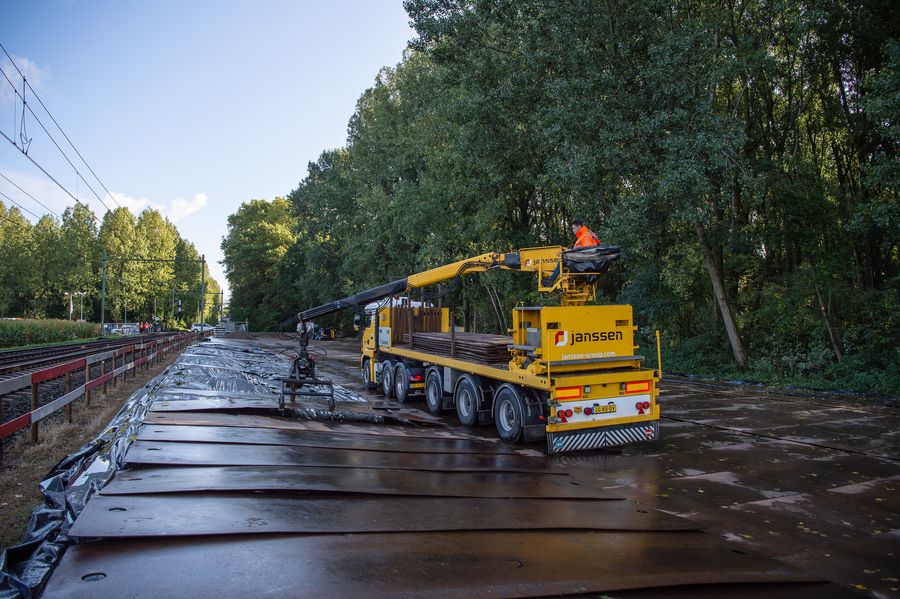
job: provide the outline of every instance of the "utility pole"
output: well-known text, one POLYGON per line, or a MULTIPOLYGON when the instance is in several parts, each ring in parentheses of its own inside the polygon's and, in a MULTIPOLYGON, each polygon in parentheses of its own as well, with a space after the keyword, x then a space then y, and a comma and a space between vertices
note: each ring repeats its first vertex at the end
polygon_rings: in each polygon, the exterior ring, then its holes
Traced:
POLYGON ((106 283, 107 269, 107 256, 104 250, 102 258, 102 281, 101 304, 101 324, 100 333, 102 336, 104 332, 105 316, 106 283))
POLYGON ((205 296, 205 255, 201 255, 201 295, 199 307, 200 312, 200 316, 197 322, 204 323, 205 296))

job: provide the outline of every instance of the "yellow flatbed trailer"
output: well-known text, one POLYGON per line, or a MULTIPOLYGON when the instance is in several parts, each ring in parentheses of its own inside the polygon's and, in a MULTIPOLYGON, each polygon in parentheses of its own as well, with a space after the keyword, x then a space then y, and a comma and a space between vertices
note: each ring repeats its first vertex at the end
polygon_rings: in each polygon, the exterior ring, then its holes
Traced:
POLYGON ((641 367, 642 357, 635 354, 632 306, 595 306, 584 305, 595 298, 597 278, 619 254, 617 247, 599 246, 570 251, 558 246, 524 249, 507 253, 489 253, 448 264, 299 313, 301 322, 345 308, 368 305, 361 344, 360 366, 368 388, 381 387, 386 396, 405 401, 411 396, 424 393, 428 409, 435 414, 454 408, 464 426, 494 423, 501 438, 509 442, 546 440, 549 454, 659 439, 659 407, 657 402, 659 371, 641 367), (559 293, 562 306, 515 307, 508 345, 508 361, 499 364, 457 356, 452 348, 455 339, 463 340, 467 334, 452 325, 448 309, 413 301, 403 294, 467 274, 497 269, 537 273, 540 293, 559 293), (416 347, 416 334, 449 335, 451 351, 427 351, 416 347), (544 278, 558 266, 558 276, 544 278))
MULTIPOLYGON (((401 298, 401 307, 379 309, 379 344, 375 343, 374 327, 368 326, 363 336, 360 366, 370 387, 380 385, 385 395, 405 402, 410 396, 424 393, 429 410, 436 414, 454 408, 463 424, 472 425, 494 423, 501 438, 511 442, 547 439, 547 452, 556 453, 658 439, 659 435, 658 372, 641 367, 642 357, 634 354, 631 306, 517 307, 514 313, 514 330, 509 344, 510 362, 503 364, 480 362, 443 355, 391 341, 404 336, 392 334, 394 320, 404 321, 407 309, 413 312, 413 323, 440 322, 446 333, 446 315, 439 319, 427 318, 428 307, 414 307, 401 298), (548 326, 531 326, 542 322, 548 326)), ((466 333, 456 333, 456 338, 465 338, 466 333)), ((426 327, 414 327, 417 332, 426 327)))

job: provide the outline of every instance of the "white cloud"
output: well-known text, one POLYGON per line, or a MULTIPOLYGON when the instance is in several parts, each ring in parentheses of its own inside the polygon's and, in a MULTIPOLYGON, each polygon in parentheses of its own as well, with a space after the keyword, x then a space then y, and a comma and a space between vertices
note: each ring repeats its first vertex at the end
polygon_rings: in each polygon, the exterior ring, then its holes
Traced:
MULTIPOLYGON (((12 83, 16 86, 16 90, 22 94, 22 79, 15 67, 18 66, 32 88, 40 94, 51 77, 49 69, 39 67, 28 58, 12 55, 15 66, 10 61, 4 53, 0 59, 0 67, 12 83)), ((6 78, 0 76, 0 107, 12 106, 15 99, 15 93, 6 78)), ((27 90, 26 99, 30 96, 31 90, 27 90)))
POLYGON ((192 199, 188 200, 181 198, 176 199, 164 204, 157 203, 147 198, 137 198, 113 191, 112 195, 118 204, 129 209, 136 215, 145 209, 150 208, 158 210, 162 215, 167 217, 174 223, 202 209, 207 204, 207 195, 201 192, 194 195, 192 199))
MULTIPOLYGON (((165 202, 157 202, 147 198, 138 198, 124 193, 112 192, 113 202, 107 195, 103 198, 107 206, 114 210, 119 205, 128 208, 136 217, 142 211, 148 208, 155 209, 174 223, 180 221, 204 208, 208 201, 207 195, 201 191, 189 199, 179 198, 165 202)), ((61 215, 67 207, 74 205, 73 199, 51 181, 43 177, 35 176, 18 171, 0 168, 1 172, 30 194, 39 200, 55 213, 61 215)), ((0 179, 0 191, 8 195, 27 208, 40 216, 48 211, 5 180, 0 179)), ((101 220, 107 209, 94 197, 84 193, 82 188, 79 201, 89 206, 101 220)), ((77 187, 73 184, 70 189, 73 193, 77 187)), ((26 214, 30 221, 37 220, 26 214)), ((4 204, 10 204, 3 197, 4 204)))
POLYGON ((201 192, 194 195, 191 200, 178 199, 170 202, 165 212, 172 221, 176 222, 191 214, 197 212, 203 208, 207 202, 207 198, 206 194, 201 192))
POLYGON ((112 192, 112 196, 115 202, 106 202, 113 210, 117 205, 128 208, 133 214, 137 215, 146 208, 153 206, 150 200, 146 198, 136 198, 122 193, 112 192))

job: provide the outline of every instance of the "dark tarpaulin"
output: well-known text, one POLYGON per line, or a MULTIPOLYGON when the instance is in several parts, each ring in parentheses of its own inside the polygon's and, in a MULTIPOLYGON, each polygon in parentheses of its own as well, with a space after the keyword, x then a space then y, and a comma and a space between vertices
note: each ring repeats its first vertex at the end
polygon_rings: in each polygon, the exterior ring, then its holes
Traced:
POLYGON ((582 247, 562 252, 561 258, 564 265, 569 272, 582 273, 604 273, 614 261, 619 259, 620 255, 620 247, 603 244, 594 246, 582 247))
POLYGON ((47 475, 40 485, 44 500, 32 513, 21 543, 5 549, 0 556, 0 599, 29 598, 36 595, 71 541, 67 535, 68 530, 91 496, 101 488, 113 475, 132 440, 135 436, 152 399, 148 391, 165 372, 132 396, 100 435, 60 461, 47 475))
MULTIPOLYGON (((36 596, 65 550, 72 542, 67 535, 68 530, 91 496, 106 484, 124 463, 123 459, 159 389, 191 382, 203 373, 192 373, 181 367, 181 361, 202 356, 214 358, 224 364, 234 363, 246 369, 245 361, 251 361, 255 356, 264 357, 268 362, 267 370, 252 373, 254 385, 246 389, 245 393, 260 387, 271 392, 280 388, 280 372, 274 372, 271 353, 206 344, 189 347, 175 363, 134 393, 126 402, 101 434, 74 453, 66 457, 51 470, 40 484, 44 500, 32 513, 21 542, 0 552, 0 599, 36 596)), ((244 381, 251 377, 243 374, 244 381)))

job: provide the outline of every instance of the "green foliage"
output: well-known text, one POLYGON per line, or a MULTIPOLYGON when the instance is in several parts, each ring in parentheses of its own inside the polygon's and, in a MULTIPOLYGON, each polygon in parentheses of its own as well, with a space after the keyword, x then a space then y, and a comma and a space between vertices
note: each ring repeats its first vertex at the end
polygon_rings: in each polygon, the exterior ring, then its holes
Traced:
MULTIPOLYGON (((201 286, 199 256, 192 244, 181 237, 174 225, 155 210, 145 210, 137 218, 125 207, 106 213, 98 229, 94 213, 86 206, 80 203, 63 211, 61 222, 47 215, 33 225, 15 208, 9 209, 0 201, 0 316, 64 318, 68 316, 68 294, 74 294, 74 316, 79 317, 83 300, 85 319, 99 321, 101 308, 102 256, 107 256, 107 322, 124 319, 127 308, 129 321, 150 320, 154 314, 168 321, 173 321, 171 305, 173 293, 186 303, 187 309, 183 315, 182 325, 194 322, 201 286), (123 258, 166 260, 185 257, 192 261, 179 263, 122 261, 123 258)), ((207 295, 206 322, 213 321, 221 302, 218 296, 207 295)), ((217 294, 221 288, 206 272, 206 290, 217 294)))
POLYGON ((94 323, 67 321, 68 320, 1 319, 0 324, 0 347, 12 347, 95 337, 99 335, 99 325, 94 323))
MULTIPOLYGON (((253 200, 243 203, 237 212, 228 217, 228 233, 221 243, 225 258, 225 270, 231 286, 231 317, 236 320, 248 320, 251 330, 273 330, 283 318, 287 307, 280 302, 279 285, 279 267, 294 239, 293 228, 294 219, 288 202, 282 198, 277 198, 273 201, 253 200)), ((290 273, 282 272, 282 276, 289 277, 290 273)))
MULTIPOLYGON (((602 238, 623 248, 623 260, 602 280, 602 301, 633 304, 639 324, 661 330, 670 367, 680 371, 900 393, 897 371, 900 218, 897 117, 900 15, 888 1, 809 3, 792 0, 757 0, 735 4, 654 0, 645 3, 545 2, 538 0, 405 0, 417 36, 399 66, 383 69, 357 102, 345 148, 323 152, 288 198, 294 215, 292 238, 280 264, 244 287, 261 291, 234 304, 248 313, 259 305, 282 316, 410 273, 487 251, 570 242, 567 222, 583 217, 602 238), (731 313, 740 335, 728 337, 723 326, 731 313), (746 370, 734 365, 737 346, 748 354, 746 370), (724 299, 714 298, 714 286, 722 288, 724 299)), ((505 326, 487 298, 496 291, 506 315, 516 302, 553 301, 536 297, 533 281, 510 273, 489 273, 460 282, 445 296, 468 327, 501 332, 505 326)), ((652 337, 643 329, 641 344, 647 347, 652 337)))

